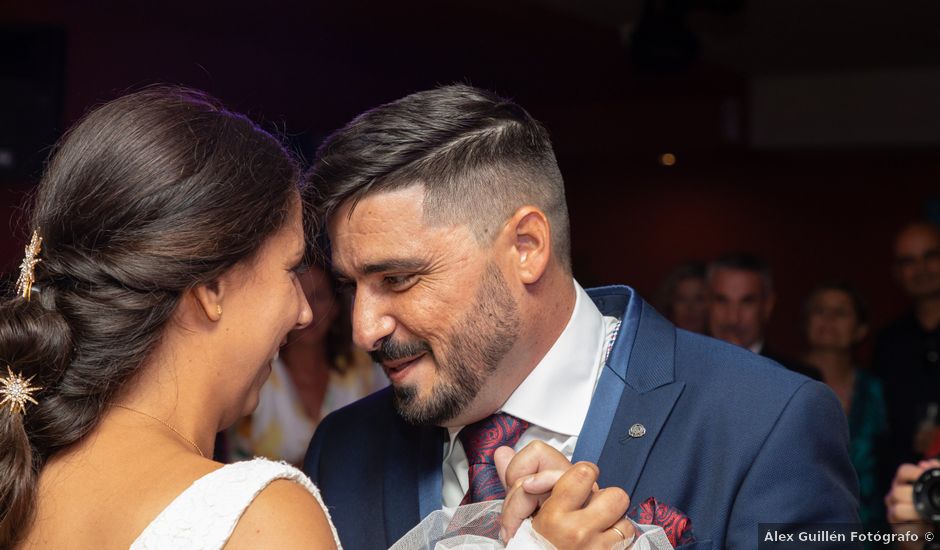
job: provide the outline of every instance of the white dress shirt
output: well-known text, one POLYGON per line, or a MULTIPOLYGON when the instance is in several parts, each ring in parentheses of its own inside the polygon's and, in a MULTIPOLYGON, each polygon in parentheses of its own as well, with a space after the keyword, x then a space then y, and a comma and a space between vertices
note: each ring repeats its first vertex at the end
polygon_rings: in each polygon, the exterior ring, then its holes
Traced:
MULTIPOLYGON (((541 440, 563 453, 568 459, 572 458, 579 434, 589 409, 593 393, 607 355, 607 343, 620 324, 617 318, 603 316, 581 286, 573 280, 576 293, 576 301, 571 317, 562 333, 547 353, 523 382, 518 386, 498 412, 505 412, 530 423, 530 427, 524 432, 514 449, 519 450, 533 440, 541 440)), ((458 506, 468 489, 468 462, 461 441, 456 437, 461 428, 449 428, 449 441, 444 445, 442 502, 445 509, 458 506)))

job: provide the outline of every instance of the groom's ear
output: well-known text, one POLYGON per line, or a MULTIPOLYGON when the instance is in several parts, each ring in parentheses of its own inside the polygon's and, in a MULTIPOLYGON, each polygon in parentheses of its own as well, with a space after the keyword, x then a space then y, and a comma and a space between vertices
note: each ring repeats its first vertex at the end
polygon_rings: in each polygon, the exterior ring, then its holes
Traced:
POLYGON ((503 227, 503 236, 508 245, 507 252, 510 267, 523 284, 533 284, 539 281, 544 274, 552 257, 551 230, 547 217, 540 209, 534 206, 523 206, 515 211, 503 227))

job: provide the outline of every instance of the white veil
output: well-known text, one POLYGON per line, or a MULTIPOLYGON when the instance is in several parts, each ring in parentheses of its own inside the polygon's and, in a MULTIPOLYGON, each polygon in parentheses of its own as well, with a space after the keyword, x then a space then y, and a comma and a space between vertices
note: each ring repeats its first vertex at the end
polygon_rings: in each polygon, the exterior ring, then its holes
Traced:
MULTIPOLYGON (((532 529, 530 520, 526 520, 515 536, 507 544, 499 539, 499 518, 503 500, 495 500, 461 506, 451 510, 440 510, 433 512, 392 546, 392 550, 555 550, 554 546, 532 529)), ((662 528, 657 526, 634 524, 637 536, 632 545, 617 544, 610 550, 673 550, 662 528)))

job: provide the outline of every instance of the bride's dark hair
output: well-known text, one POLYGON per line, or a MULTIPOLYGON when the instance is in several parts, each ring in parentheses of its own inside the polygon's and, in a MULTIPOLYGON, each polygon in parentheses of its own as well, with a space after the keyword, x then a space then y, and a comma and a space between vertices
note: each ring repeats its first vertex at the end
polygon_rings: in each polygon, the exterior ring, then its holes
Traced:
POLYGON ((197 285, 210 284, 232 266, 255 255, 266 239, 284 224, 291 206, 298 198, 299 170, 296 162, 279 141, 243 116, 226 110, 213 98, 199 91, 159 85, 128 95, 96 108, 68 132, 58 146, 38 187, 28 231, 37 230, 43 239, 31 300, 17 296, 0 301, 0 376, 6 376, 6 366, 44 389, 34 395, 39 405, 28 404, 24 415, 4 407, 0 414, 0 548, 10 548, 22 537, 32 520, 38 475, 50 456, 81 439, 93 429, 115 393, 131 379, 157 344, 183 293, 197 285))

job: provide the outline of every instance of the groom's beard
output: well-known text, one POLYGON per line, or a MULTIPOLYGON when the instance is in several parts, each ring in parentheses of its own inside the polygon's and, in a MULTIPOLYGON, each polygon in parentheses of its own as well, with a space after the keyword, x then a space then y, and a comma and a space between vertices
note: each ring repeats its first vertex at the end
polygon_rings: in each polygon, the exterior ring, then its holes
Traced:
POLYGON ((488 378, 496 372, 499 363, 515 343, 518 337, 520 322, 517 306, 500 271, 494 264, 489 264, 483 276, 475 300, 476 304, 461 321, 456 324, 449 335, 447 349, 433 350, 427 341, 396 342, 389 338, 383 341, 381 348, 371 353, 373 360, 380 363, 408 357, 427 352, 437 365, 437 380, 424 396, 419 395, 419 388, 413 385, 393 386, 396 410, 407 422, 417 425, 442 425, 457 416, 473 401, 488 378))

